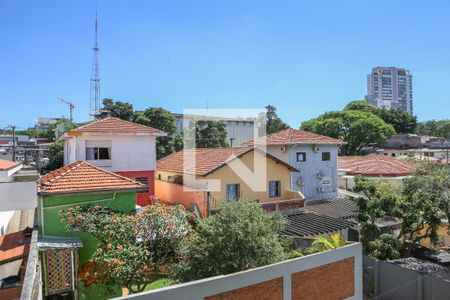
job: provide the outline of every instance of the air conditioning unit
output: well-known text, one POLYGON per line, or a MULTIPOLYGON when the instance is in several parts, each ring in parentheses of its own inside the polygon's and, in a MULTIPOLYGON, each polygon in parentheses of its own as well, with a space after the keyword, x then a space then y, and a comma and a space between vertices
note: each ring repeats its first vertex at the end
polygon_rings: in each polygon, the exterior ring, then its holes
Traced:
POLYGON ((325 191, 324 187, 317 187, 317 189, 316 189, 318 193, 322 193, 325 192, 325 191))
POLYGON ((317 153, 318 151, 319 153, 321 149, 319 148, 321 147, 316 146, 313 146, 313 151, 317 153))

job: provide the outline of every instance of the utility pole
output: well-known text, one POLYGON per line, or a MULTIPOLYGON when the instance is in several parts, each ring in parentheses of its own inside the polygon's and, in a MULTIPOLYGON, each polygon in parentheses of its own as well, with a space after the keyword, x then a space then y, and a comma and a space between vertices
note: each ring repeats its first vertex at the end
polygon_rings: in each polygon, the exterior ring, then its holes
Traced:
POLYGON ((13 152, 12 157, 12 161, 16 161, 16 127, 15 125, 11 125, 12 133, 13 143, 12 150, 13 152))

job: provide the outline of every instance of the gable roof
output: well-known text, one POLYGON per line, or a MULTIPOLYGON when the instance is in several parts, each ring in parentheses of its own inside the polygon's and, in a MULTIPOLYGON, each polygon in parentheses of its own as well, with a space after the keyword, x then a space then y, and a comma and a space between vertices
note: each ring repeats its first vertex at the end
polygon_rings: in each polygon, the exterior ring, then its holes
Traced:
POLYGON ((338 157, 338 169, 346 170, 348 175, 377 176, 392 177, 405 176, 410 175, 414 168, 413 164, 390 157, 372 154, 364 156, 342 156, 338 157))
POLYGON ((115 117, 109 117, 101 119, 95 120, 84 125, 78 127, 68 132, 105 132, 128 133, 144 133, 163 136, 167 134, 161 131, 151 127, 128 121, 123 120, 115 117))
POLYGON ((326 215, 320 215, 313 212, 300 212, 298 213, 292 214, 285 217, 288 221, 288 223, 285 228, 282 232, 288 235, 298 237, 313 237, 318 235, 327 234, 333 233, 341 230, 351 228, 355 226, 355 224, 349 221, 342 219, 336 218, 326 215))
POLYGON ((337 145, 344 144, 344 142, 340 140, 325 136, 297 129, 290 128, 283 130, 261 137, 259 137, 254 140, 245 143, 247 146, 256 144, 277 145, 307 144, 330 144, 337 145))
MULTIPOLYGON (((205 176, 229 163, 233 160, 255 150, 263 153, 260 149, 253 147, 236 147, 232 148, 197 148, 185 149, 175 153, 173 153, 157 161, 157 170, 171 172, 180 174, 187 173, 203 176, 205 176), (193 166, 185 166, 189 169, 184 170, 184 155, 189 160, 193 160, 195 156, 195 171, 193 166)), ((298 170, 275 157, 267 153, 264 153, 267 157, 285 166, 292 171, 298 171, 298 170)))
POLYGON ((102 169, 84 161, 78 161, 53 171, 41 177, 38 192, 41 195, 81 193, 104 191, 141 190, 146 186, 131 179, 102 169))
POLYGON ((24 231, 16 232, 2 236, 0 236, 0 264, 2 264, 22 258, 27 256, 29 252, 31 238, 24 235, 24 231))
POLYGON ((0 159, 0 171, 7 170, 11 169, 20 164, 20 162, 16 162, 7 160, 0 159))

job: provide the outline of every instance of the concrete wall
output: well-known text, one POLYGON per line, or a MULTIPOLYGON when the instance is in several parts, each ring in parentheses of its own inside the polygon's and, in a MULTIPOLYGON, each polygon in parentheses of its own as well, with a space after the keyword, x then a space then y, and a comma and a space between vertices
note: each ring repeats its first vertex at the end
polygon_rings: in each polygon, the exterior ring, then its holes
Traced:
POLYGON ((191 205, 197 205, 198 208, 202 217, 206 218, 208 214, 207 197, 207 192, 188 188, 181 185, 161 180, 155 180, 155 194, 159 200, 160 203, 173 205, 174 204, 181 204, 187 209, 191 207, 191 205))
POLYGON ((144 171, 156 169, 156 137, 145 135, 108 134, 94 134, 84 133, 80 136, 72 137, 65 141, 64 162, 66 165, 78 160, 86 160, 86 140, 111 141, 111 160, 90 160, 89 162, 95 165, 110 171, 144 171))
POLYGON ((335 250, 323 252, 275 264, 237 273, 203 279, 156 290, 127 296, 127 299, 150 299, 154 300, 165 299, 184 299, 188 300, 199 299, 215 300, 220 299, 256 299, 260 300, 279 299, 289 300, 294 299, 314 300, 319 299, 362 299, 362 251, 361 244, 356 243, 335 250))
POLYGON ((274 156, 288 163, 300 171, 301 172, 291 172, 291 178, 290 189, 302 192, 307 200, 318 200, 335 198, 338 194, 337 188, 338 184, 337 171, 337 145, 316 145, 321 149, 317 153, 313 149, 313 145, 306 145, 298 144, 296 145, 287 147, 286 151, 282 151, 280 146, 268 146, 267 151, 274 156), (326 177, 331 179, 331 185, 323 186, 321 180, 317 178, 319 173, 326 177), (296 153, 299 152, 306 152, 306 162, 297 162, 296 153), (330 152, 331 156, 330 161, 322 161, 322 152, 330 152), (318 192, 317 188, 323 187, 324 192, 318 192), (298 184, 299 178, 304 183, 300 185, 298 184))
POLYGON ((406 269, 388 262, 377 260, 370 257, 364 256, 363 260, 364 270, 364 294, 368 299, 387 300, 445 300, 449 299, 450 291, 450 282, 439 279, 426 274, 422 274, 414 270, 406 269))
POLYGON ((33 209, 37 207, 37 185, 35 181, 30 181, 26 182, 16 182, 0 183, 0 211, 22 210, 25 209, 33 209))

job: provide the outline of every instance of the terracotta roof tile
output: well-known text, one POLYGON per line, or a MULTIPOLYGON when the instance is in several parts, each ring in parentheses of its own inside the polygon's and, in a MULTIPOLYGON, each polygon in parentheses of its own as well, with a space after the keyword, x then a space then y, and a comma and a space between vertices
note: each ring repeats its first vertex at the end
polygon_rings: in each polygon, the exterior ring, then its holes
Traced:
POLYGON ((45 195, 49 194, 74 193, 104 191, 127 190, 136 190, 143 189, 144 185, 126 177, 107 171, 88 163, 84 161, 78 161, 71 164, 51 172, 41 177, 39 193, 45 195))
MULTIPOLYGON (((166 171, 180 174, 187 173, 203 176, 223 166, 228 162, 237 157, 239 157, 248 152, 252 151, 257 148, 251 147, 235 147, 233 148, 201 148, 185 149, 165 157, 157 161, 157 170, 162 171, 166 171), (186 164, 186 170, 184 170, 184 156, 191 161, 195 158, 195 171, 193 165, 186 164)), ((267 156, 288 167, 293 171, 297 171, 297 170, 274 157, 266 153, 267 156)))
POLYGON ((282 130, 256 139, 248 142, 243 145, 263 144, 264 142, 268 145, 278 145, 301 144, 335 144, 337 145, 345 143, 337 139, 301 130, 289 128, 289 129, 282 130))
POLYGON ((15 162, 7 160, 0 159, 0 170, 7 170, 16 166, 20 163, 19 162, 15 162))
POLYGON ((375 155, 374 154, 363 156, 344 156, 338 157, 338 168, 342 170, 346 170, 348 175, 378 176, 393 177, 410 175, 414 169, 413 165, 407 162, 398 160, 391 157, 375 155))
POLYGON ((31 238, 24 235, 23 231, 8 234, 0 237, 0 264, 1 264, 25 257, 29 252, 31 238))
POLYGON ((130 132, 135 133, 143 133, 158 134, 165 135, 165 133, 161 131, 151 127, 128 121, 113 117, 107 117, 109 118, 99 119, 78 127, 69 132, 109 132, 126 133, 130 132))

